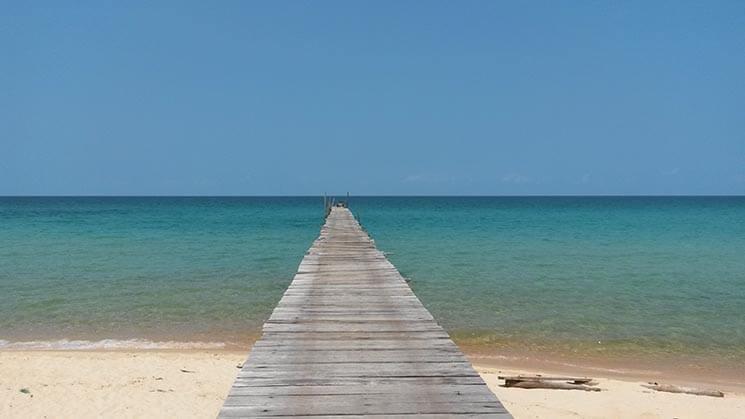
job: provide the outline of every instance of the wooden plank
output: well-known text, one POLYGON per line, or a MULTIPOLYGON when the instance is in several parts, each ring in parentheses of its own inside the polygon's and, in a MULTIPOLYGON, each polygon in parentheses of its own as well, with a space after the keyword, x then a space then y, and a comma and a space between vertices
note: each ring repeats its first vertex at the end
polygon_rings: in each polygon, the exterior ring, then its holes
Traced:
POLYGON ((444 402, 426 401, 417 402, 413 401, 398 403, 366 403, 362 400, 350 400, 352 397, 346 397, 335 402, 315 403, 307 404, 299 403, 279 403, 273 404, 269 401, 263 405, 241 406, 224 405, 220 417, 259 417, 307 415, 311 416, 324 415, 368 415, 373 416, 388 415, 412 415, 447 414, 451 415, 470 414, 496 414, 509 415, 499 401, 487 402, 473 402, 449 400, 444 402))
POLYGON ((357 401, 362 403, 383 405, 405 403, 458 403, 462 402, 493 403, 493 394, 482 393, 432 392, 428 393, 416 391, 414 395, 397 393, 375 394, 365 392, 361 393, 326 394, 304 395, 291 394, 291 395, 276 394, 269 397, 265 395, 246 395, 232 394, 225 404, 227 406, 281 406, 292 403, 303 405, 315 404, 315 405, 344 403, 345 399, 353 395, 357 401))
POLYGON ((484 384, 479 376, 457 376, 453 377, 443 376, 420 376, 416 377, 319 377, 303 378, 299 377, 289 378, 285 377, 253 378, 237 378, 233 385, 233 388, 242 387, 286 388, 291 387, 297 388, 309 386, 344 386, 409 384, 414 386, 433 385, 470 385, 483 386, 484 384))
POLYGON ((400 331, 394 332, 352 332, 348 331, 342 332, 328 332, 324 333, 312 332, 271 332, 265 331, 263 336, 268 339, 263 339, 255 343, 254 347, 279 343, 283 345, 292 343, 287 341, 309 340, 314 341, 319 344, 326 344, 325 341, 343 341, 349 343, 362 340, 364 345, 384 345, 388 344, 392 345, 417 344, 421 343, 416 341, 425 340, 429 341, 433 344, 443 344, 454 345, 445 331, 414 332, 404 332, 400 331), (444 343, 442 340, 448 340, 444 343))
POLYGON ((374 416, 481 417, 507 418, 511 417, 444 331, 422 305, 397 270, 375 246, 346 208, 332 207, 320 234, 306 254, 292 282, 264 327, 262 338, 256 342, 235 381, 220 413, 220 417, 341 417, 348 418, 374 416))
POLYGON ((300 366, 292 364, 251 365, 249 368, 243 369, 237 374, 237 379, 244 378, 248 379, 257 377, 268 378, 285 377, 302 379, 307 378, 363 377, 372 378, 419 377, 462 377, 471 376, 478 377, 477 373, 473 370, 467 362, 423 363, 406 362, 366 363, 360 363, 304 364, 300 366))
POLYGON ((418 383, 372 384, 368 383, 359 385, 352 384, 344 385, 320 385, 288 386, 232 387, 230 395, 272 396, 281 395, 322 395, 337 394, 346 395, 387 394, 402 394, 407 395, 414 391, 420 394, 439 394, 464 393, 475 394, 479 393, 490 394, 489 389, 477 384, 424 384, 418 383))
POLYGON ((347 362, 368 363, 391 362, 463 362, 466 358, 456 350, 448 349, 428 349, 406 350, 397 349, 382 351, 349 350, 333 351, 281 351, 271 350, 255 351, 250 354, 249 362, 253 365, 258 365, 278 363, 294 364, 299 363, 332 363, 347 362))
POLYGON ((491 394, 489 390, 478 384, 437 384, 433 385, 419 384, 390 384, 384 385, 362 384, 350 384, 348 385, 331 385, 323 386, 317 385, 295 386, 289 388, 281 386, 246 387, 233 387, 230 392, 230 396, 252 396, 277 397, 298 395, 296 396, 332 395, 330 394, 349 395, 394 394, 407 396, 413 393, 420 394, 491 394))
POLYGON ((356 419, 373 417, 378 418, 384 417, 394 419, 405 419, 414 416, 422 418, 431 419, 450 418, 454 417, 461 418, 493 418, 497 419, 504 418, 504 415, 496 414, 482 414, 431 414, 401 415, 393 415, 377 416, 349 414, 341 415, 287 415, 276 415, 268 416, 260 415, 250 416, 253 418, 265 418, 280 419, 284 418, 301 419, 356 419))
POLYGON ((279 351, 309 352, 318 351, 327 351, 356 350, 379 351, 406 349, 414 350, 419 349, 447 348, 458 349, 454 344, 446 339, 439 339, 435 341, 424 339, 404 342, 396 341, 377 341, 373 340, 359 339, 352 341, 341 341, 335 340, 323 341, 303 340, 298 339, 279 342, 258 342, 253 350, 270 348, 279 351))

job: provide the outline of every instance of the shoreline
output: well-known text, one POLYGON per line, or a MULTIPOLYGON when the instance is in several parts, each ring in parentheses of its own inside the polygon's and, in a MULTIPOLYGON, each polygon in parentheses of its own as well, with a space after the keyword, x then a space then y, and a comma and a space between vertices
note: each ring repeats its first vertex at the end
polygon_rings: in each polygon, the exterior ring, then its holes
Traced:
MULTIPOLYGON (((241 365, 246 359, 249 350, 212 350, 144 349, 135 350, 0 350, 0 417, 42 417, 51 415, 69 417, 153 417, 166 411, 177 417, 214 417, 219 410, 241 365)), ((726 392, 723 398, 654 392, 640 386, 650 379, 636 370, 612 371, 585 366, 586 370, 566 369, 549 364, 524 364, 508 357, 490 358, 467 353, 469 358, 488 385, 516 418, 533 417, 557 418, 582 417, 699 417, 728 418, 745 409, 745 383, 716 389, 726 392), (585 374, 596 379, 601 392, 504 388, 496 377, 501 374, 585 374)), ((671 376, 657 375, 655 380, 666 383, 710 388, 705 382, 681 381, 671 376)))
MULTIPOLYGON (((704 360, 671 353, 667 358, 651 357, 646 354, 586 354, 544 350, 505 348, 494 349, 486 345, 470 344, 461 340, 454 340, 472 364, 490 368, 507 368, 512 370, 541 371, 554 374, 595 376, 636 381, 665 381, 673 384, 714 386, 723 391, 745 392, 745 364, 732 360, 728 362, 713 359, 704 360)), ((96 341, 63 339, 46 341, 9 342, 0 339, 0 353, 201 353, 249 354, 254 339, 242 342, 200 341, 163 341, 139 339, 104 339, 96 341)))
MULTIPOLYGON (((562 375, 610 378, 624 381, 639 382, 655 381, 684 386, 705 386, 726 392, 745 393, 745 365, 733 362, 729 365, 721 364, 714 368, 709 365, 689 364, 680 361, 684 358, 673 357, 664 361, 628 355, 613 357, 570 355, 564 353, 508 350, 491 350, 484 346, 465 345, 457 341, 455 342, 474 366, 486 370, 496 370, 503 369, 512 371, 550 375, 562 375)), ((134 347, 130 346, 54 348, 0 347, 0 354, 43 354, 72 355, 77 353, 88 354, 216 354, 248 357, 252 344, 242 345, 220 342, 148 342, 154 344, 166 343, 166 346, 154 346, 134 347)))
POLYGON ((541 371, 546 374, 611 378, 626 381, 663 382, 676 385, 713 387, 721 391, 745 393, 745 366, 734 361, 728 364, 723 362, 706 364, 692 363, 684 357, 671 357, 667 359, 636 357, 632 355, 616 356, 587 356, 549 352, 514 351, 490 351, 483 348, 459 345, 471 363, 486 368, 503 368, 512 370, 541 371))

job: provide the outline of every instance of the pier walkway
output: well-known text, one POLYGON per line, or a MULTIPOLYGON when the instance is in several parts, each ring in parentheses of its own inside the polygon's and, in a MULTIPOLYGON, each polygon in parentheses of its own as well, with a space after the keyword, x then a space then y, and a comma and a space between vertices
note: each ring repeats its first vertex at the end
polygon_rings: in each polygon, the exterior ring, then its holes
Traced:
POLYGON ((419 415, 430 417, 470 416, 504 418, 512 418, 475 371, 457 347, 415 296, 401 275, 361 228, 348 209, 333 207, 318 237, 304 258, 295 277, 264 327, 262 338, 256 342, 230 391, 219 417, 360 417, 364 416, 393 417, 419 415))

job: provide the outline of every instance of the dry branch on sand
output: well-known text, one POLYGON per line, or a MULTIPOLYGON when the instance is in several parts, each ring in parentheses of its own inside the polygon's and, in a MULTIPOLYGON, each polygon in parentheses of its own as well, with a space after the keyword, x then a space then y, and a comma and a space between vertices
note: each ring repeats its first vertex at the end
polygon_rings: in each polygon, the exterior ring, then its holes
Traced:
POLYGON ((656 391, 672 393, 676 393, 698 395, 714 397, 724 397, 724 393, 718 390, 704 389, 693 388, 687 387, 683 387, 667 384, 660 384, 656 382, 651 382, 642 386, 656 391))
POLYGON ((537 375, 498 376, 498 378, 505 381, 504 387, 511 387, 529 389, 549 389, 572 390, 595 391, 601 391, 601 389, 593 386, 596 384, 592 378, 582 377, 542 376, 544 375, 537 375))

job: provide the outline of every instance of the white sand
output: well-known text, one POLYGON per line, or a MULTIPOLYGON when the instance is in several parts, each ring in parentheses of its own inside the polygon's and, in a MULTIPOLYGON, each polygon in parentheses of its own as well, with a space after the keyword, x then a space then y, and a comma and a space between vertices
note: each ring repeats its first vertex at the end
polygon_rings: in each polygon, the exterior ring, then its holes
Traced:
POLYGON ((745 394, 726 393, 724 398, 658 392, 642 387, 643 381, 628 381, 595 377, 601 392, 591 392, 572 390, 554 390, 507 388, 500 386, 501 380, 496 379, 498 375, 516 375, 520 373, 537 373, 533 371, 488 368, 476 366, 477 369, 489 386, 515 418, 550 418, 554 419, 573 418, 705 418, 745 418, 745 394))
POLYGON ((214 418, 219 410, 238 371, 237 365, 244 361, 246 353, 216 352, 95 352, 79 351, 57 352, 9 352, 0 352, 0 418, 200 418, 214 418), (27 388, 31 394, 21 393, 21 388, 27 388))
MULTIPOLYGON (((145 417, 198 418, 212 418, 216 416, 238 370, 236 366, 244 361, 245 353, 196 351, 192 352, 146 351, 133 352, 89 351, 49 352, 44 351, 0 352, 0 418, 7 418, 141 418, 145 417), (20 389, 28 389, 29 393, 22 393, 20 389)), ((654 392, 644 388, 637 382, 599 378, 599 386, 605 391, 597 393, 555 390, 530 390, 498 387, 498 370, 508 374, 519 372, 491 366, 487 368, 477 367, 491 388, 516 418, 745 418, 745 394, 727 393, 724 399, 708 397, 654 392)), ((534 371, 520 370, 526 374, 534 371)))

